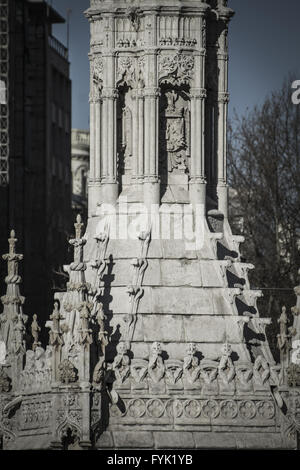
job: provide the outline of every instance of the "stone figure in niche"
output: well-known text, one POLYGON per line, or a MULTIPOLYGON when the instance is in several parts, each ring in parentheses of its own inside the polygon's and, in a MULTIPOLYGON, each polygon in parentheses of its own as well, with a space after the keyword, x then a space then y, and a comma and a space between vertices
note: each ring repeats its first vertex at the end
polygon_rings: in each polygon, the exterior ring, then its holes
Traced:
POLYGON ((161 168, 165 174, 173 172, 176 174, 185 174, 188 170, 189 145, 190 137, 190 123, 187 94, 184 89, 165 86, 162 86, 162 92, 160 104, 160 162, 161 168))
POLYGON ((133 121, 132 90, 126 84, 120 88, 117 110, 117 147, 119 171, 120 175, 129 174, 132 172, 132 147, 133 121))
POLYGON ((162 352, 160 343, 156 342, 154 342, 151 348, 151 352, 149 360, 148 369, 148 374, 154 383, 157 383, 161 381, 161 380, 164 376, 165 372, 165 368, 162 356, 162 352))

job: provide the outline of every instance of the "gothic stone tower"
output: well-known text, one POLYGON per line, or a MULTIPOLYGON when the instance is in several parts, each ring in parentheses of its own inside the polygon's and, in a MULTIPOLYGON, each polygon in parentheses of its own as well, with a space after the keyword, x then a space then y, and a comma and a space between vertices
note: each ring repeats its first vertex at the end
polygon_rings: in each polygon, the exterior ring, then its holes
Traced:
POLYGON ((280 370, 275 364, 266 340, 265 329, 269 321, 259 317, 256 303, 262 292, 250 290, 247 272, 254 267, 240 261, 239 245, 244 239, 232 234, 228 221, 226 166, 226 129, 228 98, 228 25, 233 13, 225 0, 198 1, 192 0, 93 0, 86 14, 91 26, 89 220, 86 234, 85 261, 87 265, 86 275, 96 294, 94 299, 103 306, 109 339, 105 349, 106 366, 114 375, 109 417, 98 442, 99 447, 223 447, 224 443, 231 447, 262 446, 283 447, 268 377, 277 383, 280 370), (178 235, 178 227, 183 228, 182 235, 178 235))

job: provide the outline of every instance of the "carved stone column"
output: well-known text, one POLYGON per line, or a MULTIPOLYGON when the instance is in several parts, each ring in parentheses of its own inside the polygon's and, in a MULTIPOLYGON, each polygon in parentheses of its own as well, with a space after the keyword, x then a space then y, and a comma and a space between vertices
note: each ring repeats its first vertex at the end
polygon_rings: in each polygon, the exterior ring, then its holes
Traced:
POLYGON ((102 51, 103 63, 103 79, 102 102, 102 140, 101 138, 102 146, 101 150, 103 163, 101 180, 102 192, 102 203, 115 204, 118 197, 117 162, 117 144, 116 140, 117 126, 117 116, 116 105, 118 94, 116 87, 116 60, 114 51, 115 43, 115 22, 114 15, 110 13, 103 13, 104 37, 104 42, 102 51))
POLYGON ((143 90, 139 88, 137 96, 138 106, 138 170, 137 172, 138 180, 142 180, 143 179, 144 169, 144 99, 143 90))
POLYGON ((204 88, 195 88, 191 90, 191 167, 190 192, 191 204, 197 204, 202 206, 201 213, 205 214, 206 200, 206 189, 205 166, 204 141, 204 118, 206 91, 204 88))
POLYGON ((228 46, 227 42, 228 28, 228 22, 233 15, 233 11, 221 5, 219 15, 221 30, 219 38, 217 58, 218 58, 219 81, 218 82, 218 136, 217 140, 218 144, 218 148, 217 152, 218 158, 218 183, 217 187, 218 201, 218 207, 226 219, 228 218, 228 197, 227 174, 226 166, 227 164, 226 158, 227 148, 227 120, 229 96, 228 91, 228 46))
POLYGON ((108 203, 115 204, 118 196, 117 169, 116 135, 116 104, 118 93, 115 88, 107 88, 103 90, 102 97, 103 101, 102 116, 103 116, 102 123, 102 149, 101 149, 103 157, 103 175, 101 180, 103 188, 102 194, 103 202, 108 203))
POLYGON ((144 90, 145 113, 144 114, 144 132, 145 138, 144 149, 145 147, 144 156, 144 200, 145 204, 159 204, 160 198, 160 187, 158 175, 158 124, 159 120, 158 111, 158 106, 159 88, 148 88, 144 90))
POLYGON ((97 56, 94 59, 92 55, 90 58, 91 62, 91 72, 90 95, 90 160, 89 183, 89 217, 95 212, 97 205, 101 200, 101 162, 102 158, 101 149, 101 104, 101 91, 103 79, 103 65, 102 58, 97 56))

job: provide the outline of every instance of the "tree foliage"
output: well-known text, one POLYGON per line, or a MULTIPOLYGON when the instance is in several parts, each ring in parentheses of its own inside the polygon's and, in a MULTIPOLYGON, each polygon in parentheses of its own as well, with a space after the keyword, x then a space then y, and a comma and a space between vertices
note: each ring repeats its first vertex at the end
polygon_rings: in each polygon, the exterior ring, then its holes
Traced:
POLYGON ((291 97, 292 93, 291 84, 294 78, 291 76, 284 81, 282 88, 268 96, 261 106, 257 106, 240 118, 236 114, 229 126, 229 139, 228 158, 229 184, 236 191, 239 213, 242 217, 242 231, 247 238, 243 248, 243 255, 246 260, 254 264, 256 268, 252 276, 252 282, 256 286, 264 288, 288 288, 296 285, 298 280, 298 270, 300 266, 299 252, 300 224, 300 107, 292 103, 291 97))

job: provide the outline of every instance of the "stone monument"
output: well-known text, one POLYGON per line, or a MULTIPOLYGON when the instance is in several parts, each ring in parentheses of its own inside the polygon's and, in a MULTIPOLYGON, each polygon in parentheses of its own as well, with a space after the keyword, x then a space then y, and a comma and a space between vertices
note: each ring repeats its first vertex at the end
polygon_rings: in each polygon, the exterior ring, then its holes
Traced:
POLYGON ((68 242, 74 249, 74 261, 65 268, 70 276, 66 293, 56 293, 52 316, 46 325, 49 329, 49 343, 45 349, 41 346, 38 316, 33 317, 31 348, 26 348, 25 317, 22 312, 23 298, 19 295, 17 267, 21 256, 15 254, 15 237, 13 232, 9 241, 7 295, 2 298, 4 312, 1 316, 2 361, 0 367, 0 430, 4 448, 102 449, 265 448, 296 449, 298 445, 300 381, 299 350, 299 301, 293 311, 295 323, 289 327, 286 310, 279 317, 278 345, 282 363, 275 364, 264 332, 270 320, 259 316, 257 301, 262 292, 250 288, 247 272, 255 267, 241 260, 239 246, 245 239, 233 235, 228 220, 228 188, 226 178, 226 130, 228 95, 228 26, 233 13, 225 0, 198 1, 194 0, 92 0, 86 14, 91 26, 89 218, 85 234, 80 215, 75 222, 75 237, 68 242))

